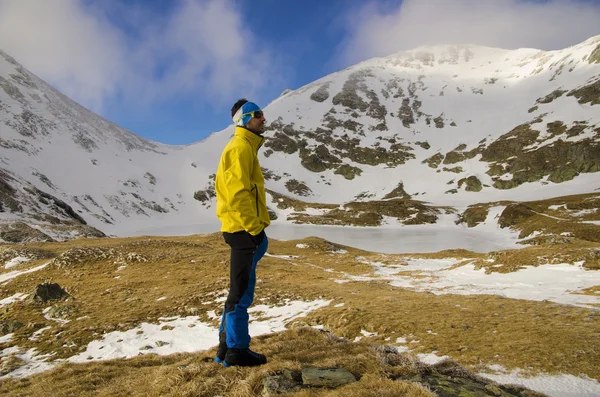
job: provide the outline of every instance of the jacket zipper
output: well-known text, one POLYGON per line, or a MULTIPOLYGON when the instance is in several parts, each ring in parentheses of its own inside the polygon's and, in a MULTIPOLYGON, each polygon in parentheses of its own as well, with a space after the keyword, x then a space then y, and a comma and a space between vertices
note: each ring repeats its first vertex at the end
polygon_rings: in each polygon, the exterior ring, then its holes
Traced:
POLYGON ((256 214, 258 218, 259 216, 259 208, 258 195, 258 191, 257 186, 258 185, 254 184, 255 195, 256 199, 256 214))

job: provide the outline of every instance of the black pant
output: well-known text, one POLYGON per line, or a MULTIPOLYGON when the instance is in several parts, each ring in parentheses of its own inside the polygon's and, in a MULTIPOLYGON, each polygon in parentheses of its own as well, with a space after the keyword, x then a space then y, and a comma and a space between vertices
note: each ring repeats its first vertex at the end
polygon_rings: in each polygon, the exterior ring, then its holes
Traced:
POLYGON ((267 240, 264 236, 260 242, 254 237, 244 231, 233 233, 223 233, 224 239, 231 248, 230 267, 230 287, 223 314, 219 334, 219 343, 226 343, 228 347, 239 348, 245 348, 249 346, 250 340, 248 329, 248 315, 247 310, 253 301, 256 278, 256 265, 266 251, 267 240))

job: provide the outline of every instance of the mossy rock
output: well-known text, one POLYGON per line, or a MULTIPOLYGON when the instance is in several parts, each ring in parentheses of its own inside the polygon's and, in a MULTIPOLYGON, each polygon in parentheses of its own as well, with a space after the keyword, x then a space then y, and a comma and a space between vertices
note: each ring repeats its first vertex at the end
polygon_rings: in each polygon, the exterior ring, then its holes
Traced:
POLYGON ((431 148, 430 144, 426 141, 422 142, 414 142, 418 145, 424 149, 427 150, 431 148))
POLYGON ((297 224, 333 225, 344 226, 380 226, 383 218, 381 214, 373 211, 357 212, 340 210, 336 208, 322 215, 293 214, 287 219, 297 224))
POLYGON ((404 187, 403 182, 400 182, 395 189, 394 188, 391 192, 384 196, 384 199, 400 198, 403 199, 411 199, 411 197, 404 189, 404 187))
POLYGON ((261 167, 261 171, 265 180, 272 180, 277 181, 281 179, 281 176, 268 169, 261 167))
POLYGON ((350 180, 354 179, 356 176, 360 176, 362 174, 362 170, 360 168, 351 166, 347 164, 343 164, 334 171, 334 174, 341 175, 342 175, 345 179, 350 180))
POLYGON ((475 176, 469 176, 469 177, 461 179, 458 182, 458 187, 461 188, 463 184, 466 184, 465 190, 467 191, 474 192, 478 192, 482 190, 482 184, 480 180, 475 176))
MULTIPOLYGON (((344 204, 344 208, 340 209, 338 205, 320 205, 319 208, 328 210, 322 215, 313 215, 294 213, 287 219, 295 223, 305 224, 363 226, 380 226, 384 216, 393 217, 399 221, 408 224, 421 224, 436 223, 439 211, 437 208, 428 206, 419 201, 403 199, 391 199, 389 200, 380 200, 360 202, 353 202, 344 204)), ((309 208, 305 202, 296 206, 302 208, 309 208)), ((310 208, 317 208, 313 204, 310 208)))
POLYGON ((286 134, 282 132, 274 132, 276 133, 265 142, 264 146, 274 151, 281 152, 288 154, 292 154, 298 151, 298 143, 292 138, 286 134))
MULTIPOLYGON (((505 180, 495 179, 494 186, 500 189, 509 189, 528 182, 535 182, 547 176, 551 182, 559 183, 570 180, 581 173, 600 172, 600 144, 589 139, 576 142, 567 142, 559 140, 550 145, 542 146, 536 150, 511 154, 506 152, 502 153, 508 158, 514 156, 514 158, 506 161, 507 165, 503 172, 513 174, 512 180, 505 180)), ((501 154, 495 153, 493 158, 499 158, 501 154)), ((483 158, 490 158, 486 152, 483 158)))
POLYGON ((591 64, 595 63, 600 64, 600 44, 598 44, 594 50, 591 53, 588 59, 588 62, 591 64))
POLYGON ((552 137, 556 136, 561 135, 566 132, 567 128, 563 122, 561 121, 553 121, 555 122, 548 123, 547 126, 547 131, 552 137))
POLYGON ((435 127, 440 129, 443 128, 444 128, 444 120, 443 115, 441 115, 433 119, 434 123, 435 123, 435 127))
POLYGON ((551 102, 560 97, 565 93, 568 91, 564 90, 560 90, 558 89, 542 98, 537 99, 536 103, 545 104, 551 103, 551 102))
POLYGON ((567 137, 569 138, 580 135, 588 127, 585 122, 575 124, 570 128, 567 131, 567 137))
POLYGON ((342 152, 346 152, 348 151, 353 147, 357 146, 360 142, 360 140, 356 139, 350 139, 346 134, 339 139, 334 140, 332 144, 333 148, 334 148, 342 152))
POLYGON ((457 151, 451 151, 447 153, 446 154, 443 161, 444 164, 453 164, 461 162, 465 160, 466 158, 464 154, 464 153, 457 151))
POLYGON ((77 315, 77 309, 75 305, 71 304, 65 304, 63 305, 58 305, 52 306, 46 315, 50 318, 58 319, 63 320, 67 320, 71 319, 77 315))
POLYGON ((511 157, 521 155, 524 147, 531 145, 536 142, 540 132, 531 128, 531 123, 525 123, 516 127, 508 133, 503 135, 493 142, 486 148, 482 150, 482 161, 491 162, 502 162, 511 157))
POLYGON ((485 222, 487 218, 489 211, 488 207, 480 206, 471 206, 466 209, 463 213, 459 215, 459 220, 455 223, 459 224, 462 223, 466 223, 469 228, 474 227, 481 223, 485 222))
POLYGON ((202 191, 198 191, 194 192, 193 197, 194 199, 199 201, 202 202, 206 202, 210 200, 210 198, 208 194, 205 190, 200 190, 202 191))
POLYGON ((16 86, 6 79, 4 77, 0 76, 0 88, 2 88, 7 95, 13 99, 22 103, 25 102, 25 97, 21 92, 16 86))
POLYGON ((444 155, 440 153, 436 153, 436 154, 422 161, 422 163, 428 164, 428 166, 432 168, 436 168, 441 164, 444 159, 444 155))
POLYGON ((35 290, 30 298, 32 302, 44 303, 55 300, 61 300, 71 297, 59 284, 55 283, 51 283, 45 282, 45 283, 37 285, 35 290))
MULTIPOLYGON (((385 118, 387 114, 387 110, 384 105, 381 104, 377 95, 374 91, 370 90, 366 92, 367 96, 370 100, 369 108, 366 114, 370 117, 374 119, 379 120, 385 125, 385 118)), ((387 130, 387 127, 384 128, 387 130)))
POLYGON ((511 204, 506 207, 501 214, 498 221, 499 226, 503 228, 515 226, 531 217, 536 215, 535 211, 534 211, 529 207, 523 204, 515 203, 516 204, 511 204))
POLYGON ((322 120, 322 125, 328 130, 332 131, 337 128, 342 128, 343 124, 343 122, 335 117, 334 115, 335 113, 333 107, 329 112, 325 114, 322 120))
POLYGON ((374 126, 369 127, 369 130, 372 131, 388 131, 388 128, 386 123, 384 122, 382 122, 374 126))
POLYGON ((449 168, 445 167, 444 166, 442 170, 447 172, 458 173, 456 174, 464 172, 464 170, 462 167, 458 166, 457 167, 449 168))
MULTIPOLYGON (((300 153, 301 164, 307 169, 313 172, 322 172, 328 169, 337 169, 342 162, 341 158, 346 158, 360 164, 374 165, 385 164, 391 167, 403 164, 410 159, 415 157, 411 152, 414 148, 397 143, 393 143, 388 150, 376 144, 372 147, 362 147, 360 139, 356 138, 350 138, 347 133, 339 138, 329 130, 318 128, 313 131, 305 131, 301 134, 307 139, 313 139, 321 143, 315 146, 309 145, 305 139, 296 139, 276 131, 273 138, 264 143, 269 149, 289 153, 299 149, 300 153)), ((350 128, 359 128, 362 134, 362 125, 352 121, 347 121, 342 124, 350 128)), ((276 121, 277 128, 283 128, 284 130, 288 127, 276 121)), ((338 120, 328 119, 330 123, 338 120)))
POLYGON ((0 212, 4 212, 8 209, 12 212, 23 212, 22 206, 21 206, 17 197, 17 190, 8 182, 17 182, 9 174, 4 171, 0 169, 0 212))
POLYGON ((404 220, 403 224, 408 225, 416 225, 431 224, 435 224, 437 221, 438 217, 436 214, 419 212, 414 217, 404 220))
POLYGON ((443 164, 453 164, 464 161, 470 159, 474 157, 480 153, 480 149, 476 148, 470 151, 464 151, 468 147, 464 144, 461 144, 453 150, 447 153, 444 157, 443 164))
POLYGON ((334 96, 332 101, 334 105, 340 105, 353 110, 359 110, 362 112, 366 112, 370 105, 361 98, 356 91, 365 89, 364 80, 370 73, 364 70, 353 73, 349 76, 340 92, 334 96))
POLYGON ((292 208, 295 211, 304 211, 308 208, 323 209, 331 209, 339 207, 337 204, 325 204, 307 203, 303 201, 293 198, 289 196, 278 193, 269 189, 265 189, 267 193, 272 196, 274 202, 278 208, 283 210, 292 208))
POLYGON ((409 106, 410 100, 409 98, 404 98, 401 106, 398 112, 398 118, 401 120, 404 127, 409 128, 411 124, 415 124, 413 109, 409 106))
POLYGON ((355 146, 350 148, 347 154, 348 159, 360 164, 373 165, 386 164, 389 166, 395 166, 403 164, 410 159, 416 156, 408 151, 413 149, 411 148, 396 144, 391 146, 389 150, 382 147, 377 147, 375 148, 355 146))
POLYGON ((559 168, 555 170, 548 176, 548 180, 555 183, 559 183, 571 180, 575 178, 579 173, 576 165, 567 164, 563 167, 559 168))
POLYGON ((216 197, 216 193, 214 187, 210 186, 209 187, 203 190, 196 191, 193 196, 194 199, 199 201, 203 203, 209 202, 211 199, 216 197))
POLYGON ((320 103, 323 102, 329 98, 329 89, 330 83, 328 82, 324 84, 322 84, 312 95, 311 93, 310 99, 320 103))
POLYGON ((301 157, 301 164, 307 169, 313 172, 322 172, 332 167, 326 163, 315 154, 309 154, 301 157))
POLYGON ((580 104, 585 104, 589 103, 592 105, 596 105, 600 104, 600 78, 594 82, 580 88, 570 91, 566 96, 575 96, 580 104))
POLYGON ((269 218, 271 221, 279 219, 275 211, 269 208, 267 209, 269 217, 269 218))
POLYGON ((6 242, 11 243, 36 242, 52 242, 55 240, 46 234, 38 230, 31 227, 23 222, 13 222, 15 223, 0 224, 0 238, 6 242))
POLYGON ((436 223, 438 210, 415 200, 401 199, 391 199, 382 201, 354 202, 345 204, 345 208, 350 208, 354 212, 371 212, 386 216, 393 217, 401 221, 409 220, 414 217, 418 217, 417 223, 436 223))
POLYGON ((309 196, 312 192, 310 188, 303 182, 299 181, 295 179, 290 179, 285 183, 285 187, 287 188, 289 192, 302 196, 309 196))
POLYGON ((514 188, 523 183, 521 182, 513 179, 509 180, 500 179, 496 179, 495 181, 494 179, 493 187, 498 188, 496 189, 506 190, 514 188))
POLYGON ((341 125, 343 129, 359 133, 362 132, 363 125, 353 120, 348 119, 344 121, 341 125))
POLYGON ((18 321, 14 321, 6 320, 4 321, 0 321, 0 335, 5 335, 16 332, 16 331, 24 326, 23 322, 18 321))
POLYGON ((531 113, 537 111, 539 107, 537 105, 535 106, 534 106, 528 110, 528 113, 531 113))
POLYGON ((342 161, 338 158, 330 153, 329 149, 324 145, 318 145, 315 150, 315 154, 323 161, 327 163, 341 163, 342 161))

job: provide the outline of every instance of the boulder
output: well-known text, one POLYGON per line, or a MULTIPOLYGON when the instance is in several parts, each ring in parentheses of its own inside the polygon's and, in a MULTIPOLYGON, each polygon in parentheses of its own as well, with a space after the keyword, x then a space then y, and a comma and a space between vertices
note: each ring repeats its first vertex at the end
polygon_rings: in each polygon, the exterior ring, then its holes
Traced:
POLYGON ((285 394, 294 393, 300 390, 300 386, 292 380, 289 379, 283 375, 276 375, 274 376, 270 376, 264 379, 263 380, 263 396, 269 396, 285 394))
POLYGON ((44 303, 53 300, 60 300, 66 298, 70 296, 59 284, 55 283, 44 283, 42 284, 38 284, 32 298, 34 301, 44 303))
POLYGON ((344 368, 320 369, 322 368, 305 368, 302 372, 302 379, 304 386, 319 387, 335 388, 349 383, 356 382, 357 380, 354 375, 344 368))

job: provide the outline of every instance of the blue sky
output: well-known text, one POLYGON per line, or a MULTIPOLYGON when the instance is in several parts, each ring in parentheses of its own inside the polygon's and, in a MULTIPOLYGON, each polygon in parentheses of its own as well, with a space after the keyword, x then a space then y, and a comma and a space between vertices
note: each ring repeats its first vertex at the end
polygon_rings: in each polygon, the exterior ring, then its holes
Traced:
MULTIPOLYGON (((295 89, 346 66, 343 62, 338 62, 333 54, 340 51, 338 45, 346 34, 344 15, 339 14, 339 10, 358 9, 364 2, 360 0, 297 1, 275 0, 256 1, 238 1, 232 3, 240 15, 242 30, 247 30, 252 38, 244 46, 239 61, 243 63, 257 57, 267 57, 271 67, 268 74, 255 73, 252 67, 243 70, 245 79, 255 80, 257 86, 252 89, 242 86, 238 92, 234 89, 227 93, 224 98, 213 99, 210 92, 190 92, 180 98, 174 97, 155 106, 152 113, 143 110, 143 117, 128 117, 129 109, 116 107, 110 110, 109 119, 146 137, 163 142, 177 144, 195 142, 212 132, 221 130, 230 124, 230 107, 240 97, 246 97, 262 106, 276 98, 287 88, 295 89)), ((143 4, 155 13, 166 14, 171 13, 177 2, 130 0, 122 4, 143 4)), ((115 22, 120 24, 120 15, 115 15, 115 22)))
POLYGON ((14 57, 26 67, 73 99, 110 120, 146 138, 169 144, 186 144, 199 141, 231 124, 229 110, 237 98, 246 97, 263 106, 277 97, 287 88, 296 89, 317 79, 363 60, 425 45, 468 43, 506 48, 532 47, 548 50, 565 48, 600 33, 600 1, 594 0, 289 0, 66 0, 54 1, 32 0, 0 0, 0 48, 14 57))

